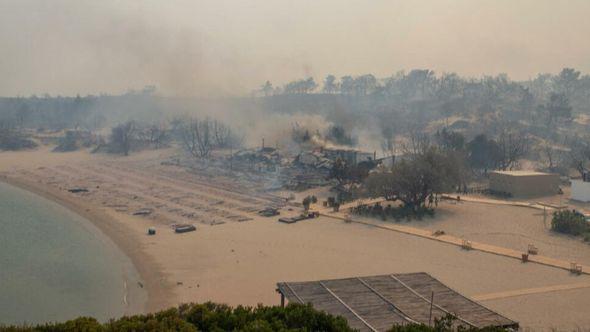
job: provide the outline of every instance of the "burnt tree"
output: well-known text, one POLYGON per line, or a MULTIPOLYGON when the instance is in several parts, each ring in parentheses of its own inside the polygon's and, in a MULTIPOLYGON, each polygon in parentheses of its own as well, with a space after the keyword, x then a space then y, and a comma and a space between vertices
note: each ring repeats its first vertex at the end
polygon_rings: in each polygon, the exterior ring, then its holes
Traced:
POLYGON ((128 156, 133 144, 137 130, 137 125, 133 121, 129 121, 112 128, 110 142, 111 151, 115 153, 121 153, 126 156, 128 156))

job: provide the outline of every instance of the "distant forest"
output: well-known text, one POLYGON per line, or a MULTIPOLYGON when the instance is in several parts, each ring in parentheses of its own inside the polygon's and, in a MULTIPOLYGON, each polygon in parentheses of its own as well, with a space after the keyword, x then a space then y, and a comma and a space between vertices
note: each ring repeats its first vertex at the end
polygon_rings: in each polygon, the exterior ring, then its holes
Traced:
MULTIPOLYGON (((237 98, 176 98, 160 96, 152 87, 115 96, 111 95, 64 97, 56 96, 0 97, 0 127, 30 128, 52 130, 79 128, 93 131, 114 126, 130 120, 147 123, 170 121, 184 114, 193 114, 199 116, 229 112, 246 115, 253 110, 285 115, 304 114, 321 116, 327 121, 352 133, 360 131, 369 132, 379 144, 392 145, 395 139, 420 132, 432 135, 443 129, 461 133, 468 141, 482 133, 494 139, 507 130, 516 131, 532 139, 536 146, 547 146, 558 149, 567 149, 577 142, 586 141, 590 127, 590 76, 571 68, 565 68, 556 74, 540 74, 532 80, 514 81, 504 74, 477 78, 467 78, 451 73, 437 74, 429 69, 415 69, 408 72, 399 72, 387 78, 378 78, 370 74, 337 78, 331 74, 318 83, 314 78, 296 80, 277 87, 268 81, 250 95, 237 98)), ((241 124, 237 122, 228 124, 235 127, 241 124)))
MULTIPOLYGON (((385 117, 392 115, 404 115, 415 125, 425 125, 436 119, 447 119, 453 116, 487 118, 498 121, 525 121, 531 124, 548 125, 561 120, 568 121, 582 114, 590 115, 590 75, 582 75, 580 71, 570 68, 565 68, 557 75, 547 74, 539 74, 536 78, 525 81, 513 81, 505 74, 494 76, 486 76, 477 79, 461 77, 454 73, 437 75, 431 70, 414 69, 409 72, 400 72, 388 78, 380 79, 371 74, 356 76, 344 76, 338 79, 332 75, 327 76, 320 85, 312 78, 297 80, 280 87, 275 87, 268 81, 253 94, 276 100, 270 103, 274 110, 288 112, 310 110, 338 111, 324 108, 336 105, 354 113, 363 112, 385 117), (310 95, 307 99, 300 98, 303 95, 310 95)), ((405 123, 397 119, 401 126, 407 127, 405 123)))
MULTIPOLYGON (((276 88, 268 81, 252 94, 254 98, 239 98, 221 99, 216 102, 226 107, 260 107, 274 111, 290 113, 299 112, 314 112, 327 114, 338 112, 340 107, 346 114, 360 112, 385 115, 399 113, 410 116, 410 121, 426 123, 436 119, 458 116, 498 117, 511 121, 526 121, 543 124, 570 119, 581 114, 590 114, 590 75, 583 75, 573 68, 564 68, 559 74, 539 74, 536 78, 525 81, 514 81, 504 74, 479 78, 465 78, 452 73, 437 75, 430 69, 417 69, 406 72, 399 72, 390 77, 380 79, 371 74, 356 76, 344 76, 338 79, 331 74, 318 84, 313 78, 297 80, 276 88)), ((182 107, 177 100, 155 96, 155 87, 148 87, 141 91, 115 96, 110 95, 65 97, 58 96, 0 97, 0 121, 10 121, 18 125, 27 127, 68 128, 79 125, 91 128, 100 127, 111 121, 121 121, 122 117, 138 116, 145 117, 166 116, 166 110, 188 109, 185 99, 182 107)), ((211 104, 210 100, 203 104, 197 100, 195 110, 211 104)))

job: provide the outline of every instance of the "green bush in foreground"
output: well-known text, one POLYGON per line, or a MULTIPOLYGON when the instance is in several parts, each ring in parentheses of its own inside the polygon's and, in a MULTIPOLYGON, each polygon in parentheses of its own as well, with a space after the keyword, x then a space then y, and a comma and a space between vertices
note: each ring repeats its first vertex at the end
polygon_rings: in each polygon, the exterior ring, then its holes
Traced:
MULTIPOLYGON (((37 331, 42 332, 77 332, 146 331, 179 331, 183 332, 202 331, 232 331, 255 332, 287 331, 292 332, 322 331, 331 332, 341 332, 354 331, 342 317, 338 317, 313 309, 312 305, 290 304, 286 307, 272 306, 266 306, 248 307, 240 306, 233 308, 226 305, 208 302, 203 304, 188 304, 151 314, 127 316, 104 323, 100 323, 95 318, 83 317, 61 323, 50 323, 34 326, 0 326, 0 331, 13 332, 37 331)), ((454 319, 451 315, 435 321, 435 327, 417 324, 392 327, 391 332, 426 332, 451 331, 454 319)), ((468 329, 462 331, 502 331, 502 329, 490 329, 478 330, 468 329)))
POLYGON ((456 317, 452 315, 448 314, 446 316, 439 319, 434 319, 434 326, 430 326, 423 324, 395 325, 390 329, 386 332, 448 332, 452 331, 465 332, 499 332, 506 331, 506 329, 498 327, 472 328, 473 327, 455 326, 454 324, 456 321, 456 317))
POLYGON ((587 232, 590 232, 590 227, 586 221, 584 216, 574 211, 568 210, 562 210, 554 212, 551 224, 551 229, 557 232, 574 235, 581 235, 587 232))
POLYGON ((345 319, 337 317, 315 310, 309 305, 290 304, 286 307, 272 306, 266 306, 248 307, 240 306, 233 308, 226 305, 208 302, 203 304, 188 304, 151 314, 127 316, 101 324, 93 318, 83 317, 61 323, 50 323, 34 326, 0 326, 0 331, 11 331, 18 332, 25 331, 58 332, 83 331, 87 332, 134 331, 261 331, 353 331, 348 325, 345 319))

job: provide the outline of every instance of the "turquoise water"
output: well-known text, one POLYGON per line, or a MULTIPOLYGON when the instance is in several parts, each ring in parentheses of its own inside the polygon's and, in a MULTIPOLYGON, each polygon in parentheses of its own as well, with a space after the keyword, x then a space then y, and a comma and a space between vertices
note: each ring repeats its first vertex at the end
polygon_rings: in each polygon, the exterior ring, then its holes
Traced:
MULTIPOLYGON (((128 258, 87 220, 48 200, 15 187, 0 183, 0 323, 8 324, 21 323, 35 323, 51 321, 61 321, 83 315, 96 317, 100 321, 126 313, 130 299, 126 295, 128 286, 137 285, 137 274, 128 258)), ((145 301, 145 294, 137 295, 137 301, 145 301)))

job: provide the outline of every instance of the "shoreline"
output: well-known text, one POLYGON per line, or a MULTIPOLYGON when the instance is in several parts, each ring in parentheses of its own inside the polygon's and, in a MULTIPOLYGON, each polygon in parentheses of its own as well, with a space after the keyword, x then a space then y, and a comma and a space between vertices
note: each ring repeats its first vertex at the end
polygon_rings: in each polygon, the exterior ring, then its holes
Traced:
MULTIPOLYGON (((42 197, 55 203, 86 219, 115 245, 130 259, 131 263, 137 272, 141 280, 141 284, 147 295, 147 300, 142 305, 133 300, 123 315, 152 312, 172 306, 176 304, 172 299, 174 295, 171 289, 163 285, 161 281, 165 279, 165 274, 162 268, 156 263, 154 259, 140 248, 140 242, 136 234, 132 232, 123 224, 118 222, 98 207, 74 198, 52 188, 21 179, 15 178, 2 174, 0 177, 0 181, 42 197)), ((133 291, 129 291, 129 285, 127 285, 127 299, 135 297, 133 291)), ((138 283, 140 280, 124 280, 128 283, 138 283)))

